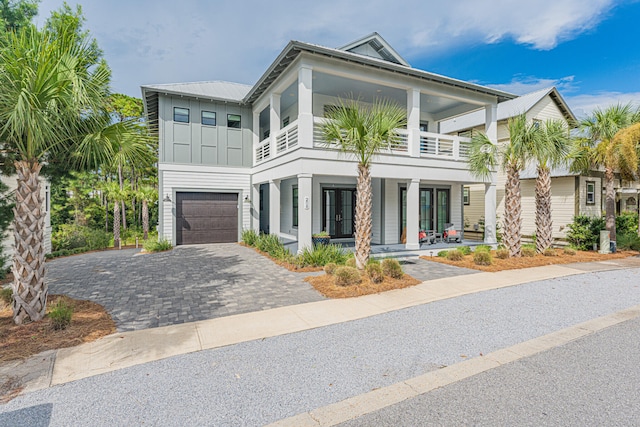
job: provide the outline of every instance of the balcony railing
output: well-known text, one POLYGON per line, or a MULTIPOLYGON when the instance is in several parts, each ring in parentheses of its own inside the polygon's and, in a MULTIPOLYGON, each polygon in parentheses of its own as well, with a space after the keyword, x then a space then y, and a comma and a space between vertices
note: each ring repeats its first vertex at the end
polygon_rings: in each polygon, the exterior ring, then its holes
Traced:
POLYGON ((270 158, 270 139, 268 138, 259 143, 259 144, 256 148, 255 156, 255 160, 256 164, 261 162, 270 158))
POLYGON ((464 159, 468 158, 470 139, 465 137, 446 135, 428 132, 420 132, 420 150, 421 156, 434 157, 448 157, 454 159, 464 159))
POLYGON ((298 145, 298 128, 297 121, 289 125, 283 129, 277 134, 276 139, 276 150, 278 154, 288 150, 298 145))
MULTIPOLYGON (((399 152, 400 153, 404 153, 408 152, 408 132, 404 129, 397 129, 396 137, 391 141, 387 143, 386 152, 391 153, 399 152)), ((324 139, 324 136, 322 132, 322 125, 327 119, 316 117, 314 119, 314 136, 313 134, 314 147, 325 148, 332 148, 331 144, 327 144, 324 139)))

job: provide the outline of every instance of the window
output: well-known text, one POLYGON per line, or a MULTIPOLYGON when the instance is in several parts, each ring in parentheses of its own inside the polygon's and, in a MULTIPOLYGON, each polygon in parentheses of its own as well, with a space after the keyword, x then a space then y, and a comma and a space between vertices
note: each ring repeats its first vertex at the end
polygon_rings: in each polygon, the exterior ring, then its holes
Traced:
POLYGON ((203 125, 212 126, 216 126, 216 113, 214 112, 206 111, 202 111, 201 114, 201 124, 203 125))
POLYGON ((595 199, 596 185, 595 181, 587 181, 586 184, 586 204, 589 205, 595 205, 595 199))
POLYGON ((429 123, 427 122, 420 122, 419 129, 422 132, 428 132, 428 127, 429 123))
POLYGON ((458 132, 458 136, 461 137, 472 138, 473 136, 473 129, 471 129, 467 130, 458 132))
POLYGON ((288 116, 283 119, 282 126, 283 128, 289 125, 290 121, 290 117, 288 116))
POLYGON ((189 123, 189 109, 187 108, 174 107, 174 116, 173 118, 174 122, 183 123, 189 123))
POLYGON ((463 201, 464 205, 470 205, 470 188, 468 187, 463 187, 463 201))
POLYGON ((268 129, 264 131, 263 136, 263 140, 269 138, 270 136, 270 130, 268 129))
POLYGON ((241 117, 240 115, 232 114, 227 114, 228 118, 227 125, 228 128, 236 129, 240 129, 241 127, 241 117))
POLYGON ((298 227, 298 187, 294 186, 292 190, 293 203, 292 204, 293 208, 292 213, 292 223, 293 227, 298 227))

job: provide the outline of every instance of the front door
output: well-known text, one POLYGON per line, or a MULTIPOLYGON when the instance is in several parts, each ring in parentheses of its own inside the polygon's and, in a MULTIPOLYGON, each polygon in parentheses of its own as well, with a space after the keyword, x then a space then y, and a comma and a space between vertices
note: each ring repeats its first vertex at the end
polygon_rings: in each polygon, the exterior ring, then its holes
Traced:
POLYGON ((356 193, 355 189, 323 189, 323 220, 322 218, 323 229, 329 233, 332 238, 348 238, 353 237, 354 231, 355 203, 355 197, 356 193))

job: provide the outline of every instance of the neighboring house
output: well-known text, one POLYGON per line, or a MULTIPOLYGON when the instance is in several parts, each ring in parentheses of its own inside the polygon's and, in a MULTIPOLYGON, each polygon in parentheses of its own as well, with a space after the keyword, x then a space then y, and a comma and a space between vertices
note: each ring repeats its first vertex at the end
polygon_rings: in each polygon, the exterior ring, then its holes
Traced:
MULTIPOLYGON (((577 173, 570 172, 568 167, 561 167, 552 170, 552 217, 554 238, 565 238, 568 224, 572 222, 575 215, 601 216, 603 205, 602 174, 594 171, 587 176, 581 176, 577 173)), ((509 134, 507 124, 509 118, 525 113, 528 119, 541 122, 551 119, 558 119, 572 125, 576 123, 575 117, 558 91, 554 87, 544 89, 498 104, 498 142, 503 143, 509 140, 509 134)), ((530 165, 520 174, 521 182, 522 208, 522 232, 525 237, 535 234, 535 181, 537 176, 536 165, 530 165)), ((464 206, 466 229, 477 230, 484 214, 484 205, 483 188, 476 185, 472 185, 464 188, 464 206)), ((477 111, 449 120, 442 124, 441 130, 446 133, 469 136, 475 131, 482 130, 482 118, 477 111)), ((504 218, 504 190, 506 175, 500 171, 497 175, 497 214, 504 218)))
MULTIPOLYGON (((41 192, 43 203, 43 207, 46 212, 44 233, 45 245, 45 253, 51 253, 51 235, 52 231, 51 227, 50 208, 50 186, 49 182, 43 179, 41 186, 41 192)), ((0 236, 0 243, 3 247, 5 255, 12 256, 15 246, 12 226, 11 225, 4 236, 0 236)), ((0 175, 0 180, 9 187, 7 194, 12 198, 17 186, 16 176, 10 176, 0 175)))
MULTIPOLYGON (((375 33, 336 49, 291 40, 254 86, 219 81, 142 86, 146 112, 159 137, 159 234, 176 244, 239 241, 243 228, 259 230, 297 241, 299 249, 310 246, 312 233, 326 230, 335 239, 353 239, 357 162, 324 144, 319 128, 326 111, 351 95, 366 105, 378 98, 390 99, 407 109, 408 127, 400 130, 399 145, 390 147, 377 158, 371 167, 373 194, 373 244, 399 244, 405 228, 407 249, 419 248, 418 229, 443 230, 447 222, 461 228, 463 221, 463 187, 482 183, 470 174, 466 163, 469 137, 444 134, 441 123, 475 110, 481 117, 481 129, 497 142, 499 102, 515 98, 512 94, 412 68, 382 37, 375 33)), ((482 185, 483 214, 489 230, 495 231, 496 205, 495 173, 491 181, 482 185)), ((488 232, 487 243, 495 243, 495 232, 488 232)))

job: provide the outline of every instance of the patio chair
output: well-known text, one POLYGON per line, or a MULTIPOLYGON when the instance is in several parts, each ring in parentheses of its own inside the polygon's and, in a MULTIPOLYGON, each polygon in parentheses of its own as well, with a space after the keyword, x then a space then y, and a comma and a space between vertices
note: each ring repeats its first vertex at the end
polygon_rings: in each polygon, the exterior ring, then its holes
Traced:
POLYGON ((447 243, 452 243, 456 242, 461 244, 463 240, 464 230, 460 230, 456 229, 452 223, 445 224, 445 229, 443 235, 443 241, 447 243))
POLYGON ((439 237, 441 241, 442 240, 442 236, 440 233, 436 233, 435 230, 420 230, 419 235, 419 243, 421 243, 434 244, 437 240, 439 237))

